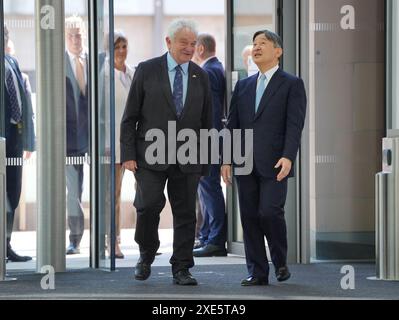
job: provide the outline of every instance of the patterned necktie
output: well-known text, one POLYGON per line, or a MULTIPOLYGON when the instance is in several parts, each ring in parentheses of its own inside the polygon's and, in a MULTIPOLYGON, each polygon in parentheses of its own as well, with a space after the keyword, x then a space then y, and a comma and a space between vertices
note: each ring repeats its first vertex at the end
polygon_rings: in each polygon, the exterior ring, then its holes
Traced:
POLYGON ((179 65, 175 67, 176 72, 175 75, 173 87, 173 99, 176 109, 177 116, 180 117, 183 110, 183 84, 182 69, 180 65, 179 65))
POLYGON ((266 76, 263 74, 262 74, 259 79, 258 82, 258 87, 256 93, 256 100, 255 113, 256 113, 259 107, 260 102, 262 97, 265 90, 266 84, 266 76))
POLYGON ((79 55, 75 57, 76 77, 80 90, 81 91, 84 96, 85 94, 86 86, 84 72, 84 68, 82 60, 79 55))
POLYGON ((22 118, 21 110, 18 101, 17 92, 14 83, 12 72, 10 68, 6 68, 6 83, 9 94, 11 118, 18 124, 21 120, 21 116, 22 118))

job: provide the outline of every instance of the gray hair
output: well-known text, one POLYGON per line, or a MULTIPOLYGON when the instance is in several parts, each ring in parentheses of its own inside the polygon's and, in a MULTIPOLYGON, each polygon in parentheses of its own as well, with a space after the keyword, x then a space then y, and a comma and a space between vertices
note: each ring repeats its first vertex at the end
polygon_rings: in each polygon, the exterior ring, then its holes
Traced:
POLYGON ((275 48, 283 48, 282 40, 281 40, 280 36, 273 32, 268 30, 262 30, 256 32, 253 37, 253 42, 257 36, 262 34, 265 35, 266 39, 272 42, 275 48))
POLYGON ((187 29, 194 33, 197 37, 198 35, 198 31, 196 23, 194 21, 185 19, 178 19, 173 21, 172 22, 168 28, 167 34, 169 38, 173 40, 176 34, 180 31, 184 29, 187 29))
POLYGON ((85 36, 86 36, 86 28, 84 20, 80 16, 76 15, 74 15, 65 19, 65 27, 66 31, 68 31, 72 29, 79 29, 81 34, 85 36))

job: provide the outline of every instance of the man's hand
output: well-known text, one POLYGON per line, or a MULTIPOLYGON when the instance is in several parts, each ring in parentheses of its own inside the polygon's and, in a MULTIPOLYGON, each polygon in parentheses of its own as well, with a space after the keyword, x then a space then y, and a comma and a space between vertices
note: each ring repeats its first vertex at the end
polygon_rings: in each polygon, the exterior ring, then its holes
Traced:
POLYGON ((128 161, 127 161, 123 163, 123 167, 128 170, 133 172, 134 173, 136 172, 138 168, 137 163, 135 160, 130 160, 128 161))
POLYGON ((232 166, 230 165, 222 165, 221 168, 221 175, 225 184, 227 185, 231 185, 232 183, 232 166))
POLYGON ((290 160, 286 158, 281 158, 276 165, 275 168, 277 168, 281 167, 281 169, 277 177, 277 181, 280 182, 285 178, 287 177, 291 170, 292 164, 291 160, 290 160))

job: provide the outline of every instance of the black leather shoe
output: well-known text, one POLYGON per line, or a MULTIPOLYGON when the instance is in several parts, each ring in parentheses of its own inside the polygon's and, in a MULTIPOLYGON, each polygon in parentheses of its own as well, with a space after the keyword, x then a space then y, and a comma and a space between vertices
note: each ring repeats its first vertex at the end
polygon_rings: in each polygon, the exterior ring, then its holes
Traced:
POLYGON ((7 248, 7 260, 11 262, 26 262, 32 260, 32 257, 28 256, 21 256, 19 255, 14 251, 10 248, 7 248))
POLYGON ((262 278, 252 277, 252 276, 242 280, 241 282, 241 286, 255 286, 268 285, 269 283, 267 278, 262 278))
POLYGON ((72 243, 70 243, 66 250, 66 254, 69 255, 76 254, 80 254, 80 249, 79 245, 76 245, 72 243))
POLYGON ((291 275, 287 266, 283 266, 285 267, 281 267, 277 270, 276 271, 276 277, 279 282, 285 281, 289 279, 291 275))
POLYGON ((225 248, 210 244, 205 245, 207 246, 193 250, 193 256, 196 257, 204 257, 223 256, 227 256, 227 252, 225 248))
POLYGON ((191 274, 188 270, 181 270, 179 271, 173 275, 173 283, 179 285, 193 285, 193 286, 198 284, 197 281, 191 274))
POLYGON ((150 276, 151 272, 151 265, 139 260, 136 265, 135 268, 135 279, 138 280, 144 281, 145 280, 150 276))

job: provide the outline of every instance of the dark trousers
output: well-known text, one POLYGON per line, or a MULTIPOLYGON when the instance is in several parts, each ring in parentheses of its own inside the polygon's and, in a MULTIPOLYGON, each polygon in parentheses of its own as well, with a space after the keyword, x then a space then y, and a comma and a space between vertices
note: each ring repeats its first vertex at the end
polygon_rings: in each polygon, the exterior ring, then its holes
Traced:
POLYGON ((200 176, 199 174, 183 174, 177 165, 172 165, 165 171, 154 171, 143 168, 139 168, 135 174, 137 185, 136 196, 134 202, 137 213, 135 240, 139 246, 141 259, 145 262, 151 264, 153 261, 160 244, 158 233, 158 229, 160 218, 160 214, 164 207, 166 202, 164 194, 164 190, 166 182, 168 195, 172 210, 174 231, 173 248, 173 254, 170 260, 173 274, 183 269, 188 269, 194 266, 194 262, 192 253, 195 237, 196 215, 195 207, 196 201, 196 193, 200 176))
POLYGON ((23 141, 21 129, 18 129, 17 125, 11 125, 10 127, 9 134, 6 141, 6 157, 14 160, 6 169, 6 183, 7 201, 8 199, 7 208, 7 238, 9 242, 10 240, 14 221, 15 211, 19 204, 21 192, 22 182, 22 175, 23 171, 22 164, 18 161, 22 161, 23 153, 23 141))
POLYGON ((212 244, 221 247, 225 247, 227 229, 226 228, 226 223, 225 202, 220 180, 220 165, 212 165, 210 171, 210 175, 201 178, 199 183, 198 192, 203 218, 203 222, 200 230, 199 239, 203 244, 212 244))
POLYGON ((242 224, 244 237, 244 245, 248 272, 250 276, 264 278, 268 277, 269 269, 265 246, 264 235, 266 237, 270 251, 273 264, 276 269, 286 265, 287 249, 287 237, 286 224, 284 216, 284 208, 287 192, 287 179, 281 182, 274 179, 265 178, 259 175, 255 168, 250 175, 236 177, 238 185, 239 198, 242 224))
POLYGON ((71 243, 77 246, 80 244, 84 231, 84 216, 82 204, 83 182, 83 165, 66 165, 66 176, 67 198, 67 218, 68 224, 70 231, 69 238, 71 243))

